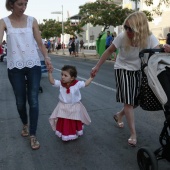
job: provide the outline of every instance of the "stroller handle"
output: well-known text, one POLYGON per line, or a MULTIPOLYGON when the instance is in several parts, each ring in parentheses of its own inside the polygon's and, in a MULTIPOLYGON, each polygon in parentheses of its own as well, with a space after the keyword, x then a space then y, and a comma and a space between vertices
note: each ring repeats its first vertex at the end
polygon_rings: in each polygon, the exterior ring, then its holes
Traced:
POLYGON ((145 52, 146 53, 149 53, 149 57, 150 56, 155 53, 158 52, 164 52, 164 48, 159 48, 161 49, 142 49, 144 50, 140 51, 139 56, 140 58, 144 57, 145 52))

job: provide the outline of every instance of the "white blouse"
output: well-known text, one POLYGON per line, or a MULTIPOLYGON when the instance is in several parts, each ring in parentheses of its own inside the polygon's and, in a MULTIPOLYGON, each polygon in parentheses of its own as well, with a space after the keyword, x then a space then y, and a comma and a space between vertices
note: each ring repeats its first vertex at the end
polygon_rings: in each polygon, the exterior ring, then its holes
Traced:
POLYGON ((13 27, 9 18, 7 17, 3 18, 4 21, 6 25, 7 31, 6 29, 7 39, 7 68, 10 69, 16 68, 21 69, 25 67, 31 68, 34 66, 41 66, 40 61, 35 44, 35 40, 33 35, 33 31, 32 27, 34 18, 29 16, 27 16, 27 27, 23 28, 17 28, 13 27))
POLYGON ((60 89, 59 100, 64 103, 73 104, 79 102, 81 99, 81 94, 79 89, 82 88, 86 87, 85 86, 85 82, 83 81, 78 81, 75 85, 70 87, 70 92, 68 95, 66 92, 67 89, 61 85, 61 81, 57 80, 55 80, 55 82, 53 86, 55 87, 59 87, 60 89))
MULTIPOLYGON (((124 43, 124 32, 122 32, 112 41, 114 42, 112 42, 119 51, 118 55, 116 59, 116 62, 114 66, 115 69, 124 69, 133 71, 140 70, 141 66, 141 59, 139 57, 139 52, 141 51, 139 47, 133 47, 131 46, 129 50, 125 50, 124 43)), ((147 48, 150 49, 155 48, 159 43, 158 39, 152 34, 151 34, 148 39, 147 44, 147 48)))

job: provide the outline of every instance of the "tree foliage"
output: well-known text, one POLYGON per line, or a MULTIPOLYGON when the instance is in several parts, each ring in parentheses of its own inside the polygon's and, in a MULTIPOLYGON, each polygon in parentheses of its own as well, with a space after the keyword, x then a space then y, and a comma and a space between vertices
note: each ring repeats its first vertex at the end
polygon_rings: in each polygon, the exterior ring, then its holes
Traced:
POLYGON ((79 10, 79 14, 82 18, 81 19, 81 25, 83 26, 87 24, 87 23, 91 23, 94 26, 99 25, 104 26, 104 30, 110 27, 110 26, 114 26, 115 27, 122 24, 124 20, 127 16, 128 15, 134 11, 126 8, 124 8, 124 9, 120 6, 113 3, 109 3, 105 0, 105 1, 97 1, 93 3, 87 3, 84 5, 79 7, 80 11, 79 10))
MULTIPOLYGON (((96 2, 92 3, 86 3, 86 4, 79 7, 80 11, 79 14, 82 18, 81 21, 81 25, 84 26, 85 24, 90 23, 94 26, 99 25, 104 26, 104 30, 108 28, 111 26, 115 27, 121 25, 123 25, 122 24, 127 16, 131 13, 135 11, 127 8, 121 8, 123 7, 114 3, 114 0, 105 0, 101 1, 97 0, 96 2)), ((158 6, 157 9, 153 9, 152 13, 151 11, 144 10, 143 12, 147 15, 148 21, 152 21, 153 19, 153 13, 156 12, 160 14, 160 11, 159 13, 161 3, 163 2, 167 5, 168 5, 170 0, 158 0, 160 1, 158 6)), ((145 0, 145 2, 148 6, 149 5, 153 4, 153 0, 145 0)), ((136 1, 140 2, 140 0, 130 0, 132 1, 136 1)))
MULTIPOLYGON (((49 39, 51 37, 60 37, 60 36, 62 33, 62 22, 59 22, 55 20, 51 19, 47 20, 45 19, 44 18, 43 23, 39 24, 39 28, 42 33, 41 33, 43 38, 45 38, 49 39)), ((81 26, 79 25, 71 26, 70 21, 71 20, 66 20, 68 21, 64 22, 64 33, 70 34, 71 35, 75 35, 75 30, 77 33, 78 34, 82 34, 80 33, 84 31, 83 30, 81 26)))
MULTIPOLYGON (((81 16, 81 20, 80 24, 71 27, 71 23, 69 19, 65 22, 64 23, 64 33, 69 33, 67 34, 75 35, 75 31, 79 36, 84 30, 81 28, 88 23, 90 23, 94 26, 101 25, 99 26, 104 26, 104 30, 110 27, 111 26, 115 27, 121 25, 124 21, 124 19, 131 13, 135 11, 130 9, 125 8, 123 9, 121 5, 119 5, 115 4, 114 0, 105 0, 101 1, 97 0, 96 2, 90 3, 86 3, 86 4, 79 7, 79 15, 81 16)), ((44 23, 40 24, 39 25, 40 29, 42 32, 42 37, 44 38, 48 38, 58 36, 62 33, 62 23, 55 20, 49 19, 50 20, 43 19, 44 23)), ((164 5, 169 6, 170 2, 170 0, 158 0, 158 6, 152 9, 152 11, 143 11, 147 16, 148 20, 151 21, 153 20, 153 14, 157 14, 160 15, 162 14, 161 8, 163 4, 164 5)), ((143 2, 145 2, 147 6, 152 6, 154 0, 146 0, 143 2)), ((137 1, 138 3, 142 0, 130 0, 133 1, 137 1)))
POLYGON ((65 29, 65 33, 69 34, 74 36, 76 31, 76 35, 77 33, 80 37, 82 35, 80 34, 84 31, 81 26, 81 25, 78 24, 73 26, 71 23, 72 22, 68 19, 65 23, 65 27, 64 25, 65 29))
MULTIPOLYGON (((167 8, 170 4, 170 0, 157 0, 158 4, 157 7, 153 7, 152 11, 150 11, 153 16, 153 14, 162 15, 162 11, 161 8, 164 4, 167 8)), ((155 3, 153 1, 155 0, 144 0, 144 2, 147 6, 151 6, 155 3)), ((133 2, 137 1, 139 4, 140 0, 131 0, 131 1, 135 1, 133 2)))
POLYGON ((40 31, 43 33, 41 33, 43 38, 47 38, 47 39, 51 37, 57 36, 61 36, 60 35, 62 31, 61 23, 56 21, 57 20, 50 19, 48 20, 44 19, 43 21, 44 23, 39 24, 40 31))

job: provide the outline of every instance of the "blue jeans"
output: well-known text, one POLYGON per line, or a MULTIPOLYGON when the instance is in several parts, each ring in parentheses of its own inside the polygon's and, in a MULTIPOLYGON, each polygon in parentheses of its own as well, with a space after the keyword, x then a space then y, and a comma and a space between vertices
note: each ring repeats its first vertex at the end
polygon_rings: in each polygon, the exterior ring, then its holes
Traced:
POLYGON ((29 128, 30 132, 30 135, 35 135, 36 133, 38 119, 39 111, 39 107, 38 96, 40 84, 41 74, 41 66, 35 66, 31 68, 28 68, 26 67, 22 69, 14 68, 10 70, 9 68, 8 71, 8 77, 13 88, 14 94, 15 94, 17 109, 19 113, 21 120, 24 125, 28 124, 28 120, 26 104, 27 99, 28 99, 29 109, 29 120, 30 124, 29 128))

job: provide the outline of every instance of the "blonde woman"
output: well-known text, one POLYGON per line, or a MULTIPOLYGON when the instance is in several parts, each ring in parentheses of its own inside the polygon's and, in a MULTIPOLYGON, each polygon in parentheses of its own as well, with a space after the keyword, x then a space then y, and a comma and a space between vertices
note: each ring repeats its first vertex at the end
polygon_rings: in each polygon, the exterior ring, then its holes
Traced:
POLYGON ((139 58, 139 53, 142 49, 147 48, 159 48, 159 43, 155 36, 150 32, 146 15, 142 12, 137 11, 133 13, 126 18, 123 24, 124 32, 120 33, 113 41, 111 46, 106 50, 94 68, 93 67, 90 75, 95 76, 99 70, 101 66, 110 55, 118 49, 119 51, 114 67, 115 71, 116 89, 117 87, 116 97, 117 101, 124 104, 122 109, 118 113, 113 116, 114 120, 119 128, 123 128, 124 126, 123 120, 123 116, 125 116, 130 130, 130 136, 127 143, 131 146, 136 146, 137 142, 137 137, 135 128, 134 117, 134 108, 137 95, 138 97, 140 82, 140 74, 141 62, 139 58))

